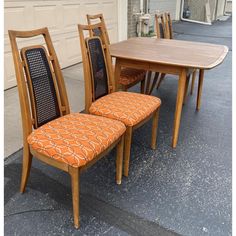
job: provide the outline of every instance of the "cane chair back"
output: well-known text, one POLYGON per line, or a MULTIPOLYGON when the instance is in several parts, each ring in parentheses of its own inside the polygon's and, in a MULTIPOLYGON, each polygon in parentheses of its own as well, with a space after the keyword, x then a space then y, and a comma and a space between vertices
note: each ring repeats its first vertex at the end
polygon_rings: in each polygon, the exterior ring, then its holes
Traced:
POLYGON ((46 123, 61 116, 62 114, 59 96, 55 78, 52 71, 45 48, 42 46, 33 46, 31 47, 23 48, 21 51, 21 56, 25 65, 24 68, 26 76, 30 97, 31 107, 33 115, 34 121, 34 127, 37 128, 46 123))
POLYGON ((103 96, 108 94, 108 85, 109 87, 108 78, 107 68, 106 66, 104 53, 102 49, 102 44, 100 39, 101 38, 96 36, 86 40, 86 44, 88 52, 88 54, 91 66, 90 71, 91 69, 92 85, 93 97, 93 101, 103 96))
POLYGON ((111 92, 114 85, 111 61, 111 58, 108 45, 106 42, 104 29, 102 23, 99 23, 94 25, 78 25, 82 55, 84 69, 85 87, 85 111, 87 112, 92 103, 97 99, 111 92), (86 32, 89 32, 90 36, 95 29, 97 29, 101 32, 100 36, 93 36, 86 39, 86 32))
POLYGON ((9 31, 9 35, 13 53, 13 59, 15 64, 15 68, 17 83, 19 89, 19 93, 22 115, 23 131, 25 138, 31 133, 32 127, 37 128, 46 123, 70 112, 68 99, 63 78, 55 51, 47 28, 37 29, 39 30, 20 32, 22 31, 9 31), (39 45, 35 45, 23 48, 19 51, 17 44, 17 38, 26 38, 35 37, 38 36, 43 36, 46 46, 39 45))

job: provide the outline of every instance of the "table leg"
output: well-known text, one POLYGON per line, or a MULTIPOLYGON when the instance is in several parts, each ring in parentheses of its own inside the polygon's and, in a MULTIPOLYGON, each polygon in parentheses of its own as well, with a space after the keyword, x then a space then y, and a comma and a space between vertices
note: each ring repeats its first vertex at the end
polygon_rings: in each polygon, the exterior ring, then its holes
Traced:
POLYGON ((176 103, 176 108, 175 113, 173 130, 172 143, 172 147, 175 148, 177 144, 179 131, 181 115, 183 102, 185 87, 186 80, 187 74, 185 69, 183 69, 180 74, 179 77, 178 85, 178 89, 176 103))
POLYGON ((121 64, 119 60, 120 59, 116 59, 115 68, 114 76, 112 84, 114 88, 113 91, 113 92, 118 91, 118 82, 120 77, 121 71, 121 64))
POLYGON ((146 89, 145 94, 149 94, 150 83, 152 74, 152 71, 148 71, 147 74, 146 87, 146 89))
POLYGON ((204 71, 205 70, 201 69, 199 71, 199 77, 198 86, 197 101, 196 109, 197 111, 200 110, 201 100, 202 89, 204 76, 204 71))

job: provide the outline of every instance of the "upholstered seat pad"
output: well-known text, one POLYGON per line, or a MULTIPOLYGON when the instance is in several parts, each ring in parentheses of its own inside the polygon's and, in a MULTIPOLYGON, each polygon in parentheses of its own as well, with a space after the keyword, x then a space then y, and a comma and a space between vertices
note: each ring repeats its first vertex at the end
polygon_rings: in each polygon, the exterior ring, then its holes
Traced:
POLYGON ((127 126, 133 126, 137 124, 149 116, 153 112, 161 105, 161 101, 159 98, 152 96, 141 94, 129 92, 123 92, 115 92, 102 97, 94 102, 92 104, 89 110, 91 114, 102 116, 113 119, 121 121, 127 126))
POLYGON ((119 80, 118 79, 118 83, 124 85, 128 85, 134 83, 135 81, 138 82, 144 79, 145 77, 146 71, 141 69, 127 68, 122 68, 119 80))
POLYGON ((66 115, 50 122, 33 131, 28 138, 28 142, 33 150, 37 151, 39 153, 74 167, 80 167, 86 164, 108 148, 113 143, 125 132, 125 127, 123 123, 102 117, 85 114, 75 113, 73 114, 66 115))
MULTIPOLYGON (((123 68, 121 69, 120 78, 118 80, 118 84, 124 85, 128 85, 134 83, 135 81, 138 82, 144 79, 146 74, 146 70, 141 69, 129 68, 123 68)), ((113 63, 113 69, 115 72, 115 66, 113 63)))

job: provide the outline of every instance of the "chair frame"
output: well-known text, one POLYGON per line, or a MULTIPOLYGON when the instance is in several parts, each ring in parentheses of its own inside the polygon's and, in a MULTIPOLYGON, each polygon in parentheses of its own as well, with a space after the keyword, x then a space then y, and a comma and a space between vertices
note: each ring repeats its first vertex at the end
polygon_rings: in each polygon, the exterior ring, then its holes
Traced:
MULTIPOLYGON (((117 184, 121 184, 122 175, 123 149, 124 135, 123 135, 95 158, 82 167, 73 167, 68 164, 57 161, 45 155, 39 153, 31 148, 27 141, 27 137, 32 133, 35 122, 33 118, 35 113, 30 105, 30 101, 33 101, 33 95, 29 90, 28 94, 24 73, 24 68, 26 64, 24 60, 20 58, 19 51, 16 40, 18 38, 29 38, 39 36, 43 36, 48 50, 48 59, 51 63, 53 70, 52 74, 57 83, 58 91, 57 91, 60 102, 59 104, 62 116, 70 113, 69 104, 64 81, 58 60, 47 27, 30 31, 16 31, 10 30, 8 31, 10 39, 15 67, 16 78, 18 87, 21 111, 23 132, 23 159, 21 183, 19 192, 24 193, 30 172, 33 156, 45 163, 51 166, 55 167, 68 173, 71 177, 73 211, 74 223, 75 228, 80 228, 79 217, 79 193, 80 173, 81 173, 100 159, 113 149, 116 145, 117 149, 116 168, 116 180, 117 184)), ((41 45, 37 45, 34 47, 42 47, 41 45)), ((26 69, 26 77, 29 75, 26 69)))
MULTIPOLYGON (((114 84, 114 75, 111 71, 112 66, 111 62, 111 58, 108 44, 107 43, 102 23, 98 23, 93 25, 83 25, 79 24, 78 27, 82 56, 84 69, 85 89, 86 98, 85 96, 86 106, 85 112, 89 114, 89 109, 93 102, 92 97, 93 99, 93 93, 91 85, 91 79, 90 62, 88 58, 88 52, 86 44, 86 39, 84 36, 84 31, 92 31, 97 28, 100 28, 101 32, 101 38, 96 36, 92 36, 94 38, 99 38, 102 44, 103 40, 104 42, 103 47, 105 58, 104 58, 107 69, 108 74, 107 79, 108 77, 109 84, 114 84)), ((151 147, 154 151, 156 149, 156 145, 157 133, 159 114, 159 106, 156 110, 143 120, 134 126, 126 126, 126 130, 124 140, 124 174, 127 178, 129 172, 130 152, 131 148, 132 132, 143 125, 152 118, 152 130, 151 143, 151 147)), ((113 92, 116 90, 111 89, 108 94, 113 92)), ((90 34, 90 38, 92 34, 90 34)))
MULTIPOLYGON (((103 14, 97 14, 93 15, 87 14, 86 16, 88 25, 94 25, 92 21, 95 20, 99 20, 102 26, 104 32, 104 36, 107 44, 110 45, 110 41, 106 25, 103 14)), ((143 93, 145 92, 145 77, 146 77, 145 75, 143 79, 138 81, 134 81, 134 82, 127 85, 118 84, 116 85, 117 89, 121 89, 122 91, 126 91, 130 88, 137 84, 139 82, 141 83, 140 92, 143 93)), ((94 36, 93 31, 90 31, 90 35, 91 37, 94 36)))

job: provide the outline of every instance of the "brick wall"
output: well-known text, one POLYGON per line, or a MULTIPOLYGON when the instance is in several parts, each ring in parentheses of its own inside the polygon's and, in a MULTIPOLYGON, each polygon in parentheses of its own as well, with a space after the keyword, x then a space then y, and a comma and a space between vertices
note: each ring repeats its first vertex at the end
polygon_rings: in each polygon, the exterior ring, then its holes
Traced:
MULTIPOLYGON (((162 12, 163 11, 168 11, 171 13, 172 19, 175 19, 176 17, 176 0, 149 0, 149 3, 150 13, 152 16, 151 24, 153 25, 154 23, 154 16, 155 14, 158 10, 162 12)), ((136 36, 136 20, 134 15, 132 14, 139 12, 140 8, 140 0, 128 0, 128 37, 132 37, 136 36)), ((144 0, 144 10, 145 8, 145 3, 146 1, 144 0)))

